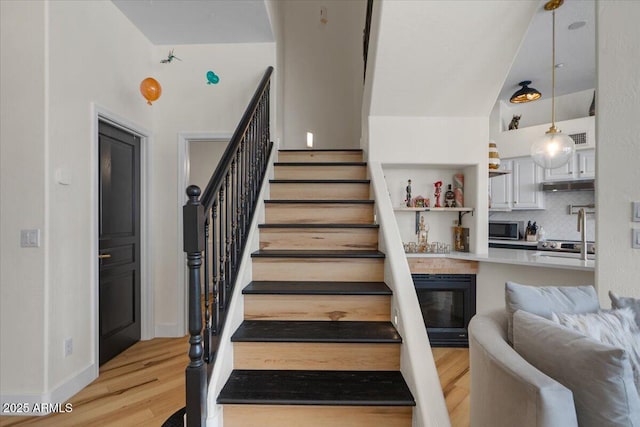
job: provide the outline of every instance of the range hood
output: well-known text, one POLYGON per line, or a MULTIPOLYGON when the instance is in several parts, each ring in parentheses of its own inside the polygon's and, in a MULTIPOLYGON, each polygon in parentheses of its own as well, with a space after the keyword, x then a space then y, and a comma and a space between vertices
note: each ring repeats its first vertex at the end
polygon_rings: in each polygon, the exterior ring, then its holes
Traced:
POLYGON ((568 181, 548 182, 542 184, 542 191, 548 191, 552 192, 561 191, 591 191, 595 190, 595 180, 592 179, 588 180, 578 180, 568 181))

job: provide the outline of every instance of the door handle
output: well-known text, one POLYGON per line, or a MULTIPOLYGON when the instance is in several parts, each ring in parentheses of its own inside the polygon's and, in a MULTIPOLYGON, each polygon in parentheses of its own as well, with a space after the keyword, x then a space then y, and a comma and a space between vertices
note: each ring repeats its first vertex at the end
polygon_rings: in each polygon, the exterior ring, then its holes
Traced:
POLYGON ((112 257, 112 255, 110 254, 99 254, 98 257, 100 259, 107 259, 112 257))

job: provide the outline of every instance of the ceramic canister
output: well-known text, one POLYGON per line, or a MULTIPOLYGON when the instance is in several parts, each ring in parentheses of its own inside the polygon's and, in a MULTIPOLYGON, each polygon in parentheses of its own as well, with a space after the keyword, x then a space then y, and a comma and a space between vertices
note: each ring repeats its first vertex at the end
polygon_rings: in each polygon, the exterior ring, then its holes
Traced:
POLYGON ((497 148, 497 146, 495 142, 489 142, 489 150, 488 163, 489 169, 498 169, 500 164, 500 160, 499 155, 497 148))

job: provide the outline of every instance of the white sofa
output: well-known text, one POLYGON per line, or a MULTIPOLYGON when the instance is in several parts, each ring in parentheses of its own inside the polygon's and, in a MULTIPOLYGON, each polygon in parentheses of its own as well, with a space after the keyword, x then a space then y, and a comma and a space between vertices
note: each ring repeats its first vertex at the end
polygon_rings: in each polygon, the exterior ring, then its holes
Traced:
POLYGON ((507 342, 507 314, 504 309, 474 316, 469 325, 471 386, 471 407, 470 418, 472 427, 573 427, 578 425, 572 392, 561 384, 543 373, 523 359, 507 342))

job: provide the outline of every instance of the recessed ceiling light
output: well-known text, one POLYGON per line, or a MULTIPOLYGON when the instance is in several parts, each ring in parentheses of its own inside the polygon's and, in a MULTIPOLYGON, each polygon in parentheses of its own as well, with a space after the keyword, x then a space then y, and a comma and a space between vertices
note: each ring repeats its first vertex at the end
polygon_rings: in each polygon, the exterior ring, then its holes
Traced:
POLYGON ((569 25, 568 28, 570 30, 575 30, 580 28, 586 25, 586 22, 584 21, 576 21, 569 25))

